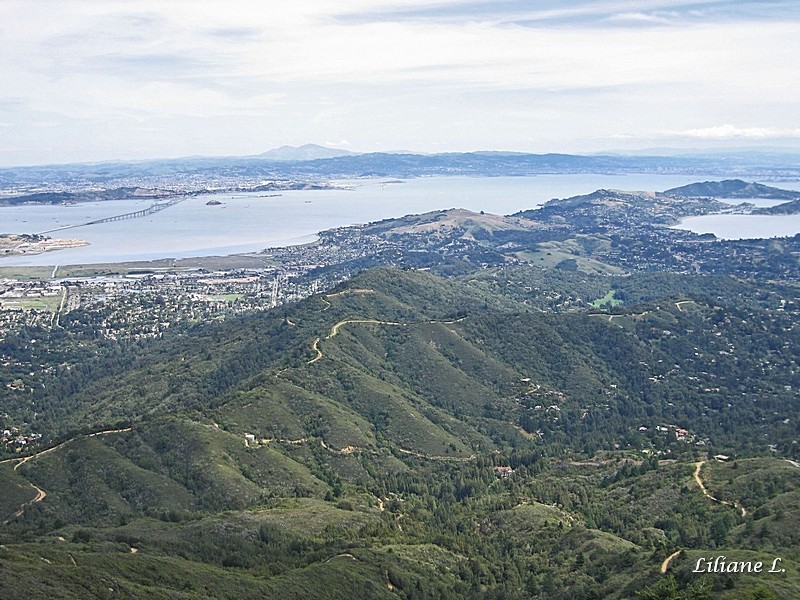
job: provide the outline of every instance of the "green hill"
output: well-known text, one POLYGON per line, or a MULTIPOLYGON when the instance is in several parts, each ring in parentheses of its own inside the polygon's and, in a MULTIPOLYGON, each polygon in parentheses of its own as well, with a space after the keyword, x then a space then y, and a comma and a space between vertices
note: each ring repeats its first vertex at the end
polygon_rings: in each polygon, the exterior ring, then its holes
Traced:
MULTIPOLYGON (((798 337, 796 289, 720 278, 646 274, 624 277, 548 272, 514 266, 446 280, 424 272, 383 269, 365 272, 333 291, 281 309, 183 329, 121 355, 101 354, 61 379, 54 378, 37 397, 38 422, 53 449, 25 460, 11 456, 0 468, 0 579, 15 577, 10 597, 98 597, 111 589, 121 597, 245 597, 628 598, 657 584, 661 562, 678 548, 676 587, 689 589, 696 583, 684 567, 698 552, 769 551, 796 561, 799 541, 790 526, 798 516, 800 469, 780 457, 795 458, 798 337), (728 463, 705 462, 700 474, 710 499, 693 478, 695 463, 722 453, 733 456, 728 463), (606 312, 588 307, 611 289, 622 304, 606 312)), ((779 599, 800 592, 792 572, 774 580, 711 578, 719 598, 734 589, 748 595, 763 584, 779 599)))

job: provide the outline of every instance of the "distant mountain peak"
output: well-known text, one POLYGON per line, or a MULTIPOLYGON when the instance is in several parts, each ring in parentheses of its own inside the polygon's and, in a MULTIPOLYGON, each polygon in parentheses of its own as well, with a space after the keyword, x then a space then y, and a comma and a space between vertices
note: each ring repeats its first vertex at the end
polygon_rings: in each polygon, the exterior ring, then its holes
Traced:
POLYGON ((275 148, 258 155, 261 158, 277 161, 293 161, 312 160, 330 158, 353 155, 357 153, 346 150, 326 147, 315 144, 307 144, 296 147, 287 145, 275 148))

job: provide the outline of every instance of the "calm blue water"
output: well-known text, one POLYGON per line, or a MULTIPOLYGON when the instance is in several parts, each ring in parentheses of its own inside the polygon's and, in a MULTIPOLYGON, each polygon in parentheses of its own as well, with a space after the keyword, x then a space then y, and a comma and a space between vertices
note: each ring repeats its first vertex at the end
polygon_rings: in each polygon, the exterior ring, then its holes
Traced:
POLYGON ((686 229, 698 233, 712 233, 719 239, 743 239, 780 237, 793 236, 800 233, 800 215, 794 215, 711 215, 692 217, 683 220, 674 228, 686 229))
MULTIPOLYGON (((800 232, 800 215, 707 215, 684 219, 673 228, 689 230, 698 233, 714 233, 718 239, 744 239, 781 237, 792 236, 800 232)), ((743 202, 751 203, 758 207, 769 207, 784 203, 779 200, 755 199, 722 200, 733 205, 743 202)), ((791 183, 786 185, 780 184, 776 185, 785 189, 800 189, 791 183)))
MULTIPOLYGON (((77 264, 232 254, 312 241, 320 230, 454 207, 499 214, 507 214, 538 206, 550 199, 589 193, 599 188, 653 191, 667 189, 696 181, 698 177, 655 175, 606 176, 589 174, 486 178, 442 177, 413 179, 399 184, 381 184, 377 179, 341 182, 353 186, 351 190, 292 191, 270 198, 257 194, 216 195, 192 198, 148 217, 70 229, 49 235, 55 237, 84 239, 92 245, 37 256, 0 258, 0 265, 34 265, 77 264), (221 200, 222 206, 206 206, 210 198, 221 200)), ((0 233, 36 233, 63 226, 134 211, 149 206, 152 200, 125 200, 67 206, 0 207, 0 233)), ((778 186, 800 190, 800 182, 788 182, 778 186)), ((800 232, 799 218, 793 233, 800 232)), ((695 230, 693 222, 683 226, 695 230)))

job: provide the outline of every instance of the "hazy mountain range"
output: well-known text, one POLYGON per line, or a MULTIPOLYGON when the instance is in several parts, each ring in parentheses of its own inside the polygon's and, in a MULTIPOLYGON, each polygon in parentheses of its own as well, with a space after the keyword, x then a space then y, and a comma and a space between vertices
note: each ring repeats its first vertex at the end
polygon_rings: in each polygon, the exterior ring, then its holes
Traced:
POLYGON ((58 184, 62 192, 101 186, 107 189, 126 186, 157 187, 167 185, 201 189, 207 182, 277 179, 309 180, 369 177, 470 176, 530 176, 540 174, 602 173, 616 174, 625 173, 681 174, 709 177, 744 177, 756 179, 800 178, 800 159, 797 155, 754 152, 695 156, 652 156, 540 154, 488 151, 430 154, 380 152, 363 154, 309 144, 296 148, 286 146, 248 157, 190 157, 141 161, 19 167, 0 169, 0 189, 10 193, 22 189, 43 191, 58 184))

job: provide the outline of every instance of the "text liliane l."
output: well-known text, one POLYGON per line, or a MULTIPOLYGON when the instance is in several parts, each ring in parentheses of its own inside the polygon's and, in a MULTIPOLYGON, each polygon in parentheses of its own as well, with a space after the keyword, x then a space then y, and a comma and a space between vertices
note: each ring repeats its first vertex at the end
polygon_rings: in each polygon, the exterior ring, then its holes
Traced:
POLYGON ((717 556, 713 558, 700 557, 697 561, 692 572, 695 573, 784 573, 785 569, 780 566, 783 559, 776 557, 769 565, 769 569, 765 569, 765 564, 761 561, 728 561, 726 556, 717 556))

